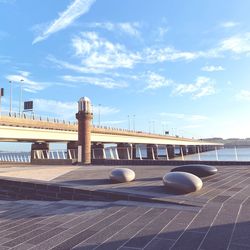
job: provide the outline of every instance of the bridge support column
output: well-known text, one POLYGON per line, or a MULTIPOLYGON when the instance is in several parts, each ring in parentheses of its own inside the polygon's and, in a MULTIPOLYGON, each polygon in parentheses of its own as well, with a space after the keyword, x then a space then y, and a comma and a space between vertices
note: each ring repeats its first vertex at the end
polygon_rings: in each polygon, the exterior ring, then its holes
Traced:
POLYGON ((199 145, 196 146, 196 151, 197 153, 201 153, 202 151, 201 146, 199 145))
POLYGON ((187 155, 187 147, 185 146, 180 146, 182 151, 183 155, 187 155))
POLYGON ((77 159, 77 152, 78 146, 78 142, 72 141, 71 141, 67 143, 67 159, 77 159))
POLYGON ((154 159, 152 160, 158 159, 158 145, 154 144, 147 144, 147 158, 150 159, 154 159))
POLYGON ((93 143, 92 146, 91 150, 92 152, 92 159, 102 159, 106 158, 104 156, 104 144, 100 143, 93 143))
POLYGON ((31 145, 31 163, 32 163, 34 159, 47 159, 48 157, 49 143, 42 143, 36 142, 31 145))
POLYGON ((202 145, 201 148, 201 152, 207 152, 208 150, 207 151, 207 146, 206 145, 202 145))
POLYGON ((194 146, 188 146, 188 154, 195 154, 196 152, 196 147, 194 146))
POLYGON ((132 150, 132 159, 136 159, 136 157, 137 149, 136 144, 131 144, 132 150))
POLYGON ((168 155, 169 159, 173 159, 175 156, 175 147, 172 145, 167 145, 167 147, 168 155))
POLYGON ((117 150, 119 158, 119 159, 123 159, 130 160, 132 156, 131 151, 132 153, 134 152, 130 149, 132 149, 132 145, 131 144, 123 143, 118 143, 117 146, 117 150))
POLYGON ((78 112, 76 115, 76 117, 78 121, 78 164, 82 165, 91 164, 91 132, 93 115, 92 110, 91 103, 89 99, 85 97, 84 97, 79 100, 78 105, 78 112))

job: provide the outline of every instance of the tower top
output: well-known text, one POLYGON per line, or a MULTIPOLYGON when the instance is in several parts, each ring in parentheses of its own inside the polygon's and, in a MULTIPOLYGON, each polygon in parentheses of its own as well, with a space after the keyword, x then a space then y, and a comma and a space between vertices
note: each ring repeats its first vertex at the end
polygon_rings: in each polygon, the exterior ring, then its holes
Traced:
POLYGON ((78 104, 78 111, 80 111, 86 113, 92 113, 92 108, 90 99, 87 97, 83 97, 79 99, 78 104))

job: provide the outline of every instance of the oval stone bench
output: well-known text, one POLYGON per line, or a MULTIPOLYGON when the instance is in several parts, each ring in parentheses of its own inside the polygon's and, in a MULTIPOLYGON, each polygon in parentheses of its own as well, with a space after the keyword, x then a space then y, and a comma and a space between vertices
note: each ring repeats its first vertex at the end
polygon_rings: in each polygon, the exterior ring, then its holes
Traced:
POLYGON ((199 190, 202 188, 203 184, 202 180, 198 177, 190 173, 182 172, 169 172, 171 173, 167 173, 163 178, 163 182, 165 187, 172 191, 183 193, 185 193, 194 192, 199 190))
POLYGON ((170 171, 173 172, 186 172, 191 173, 199 177, 204 177, 216 174, 218 170, 217 169, 216 167, 207 165, 199 164, 186 164, 188 165, 183 165, 175 168, 170 171))
POLYGON ((112 181, 119 182, 129 182, 134 180, 135 178, 135 172, 132 170, 128 168, 116 168, 112 170, 110 174, 110 178, 112 181))

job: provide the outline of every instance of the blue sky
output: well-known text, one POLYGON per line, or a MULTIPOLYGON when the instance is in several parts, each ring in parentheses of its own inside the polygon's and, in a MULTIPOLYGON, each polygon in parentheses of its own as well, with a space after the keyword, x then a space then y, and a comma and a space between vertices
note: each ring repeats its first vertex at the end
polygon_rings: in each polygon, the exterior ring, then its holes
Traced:
POLYGON ((250 1, 244 0, 202 0, 178 0, 174 1, 166 0, 47 0, 0 0, 0 77, 1 87, 5 87, 5 95, 2 101, 2 109, 8 111, 9 107, 10 90, 9 81, 13 81, 13 109, 18 111, 20 87, 20 80, 23 79, 23 101, 34 100, 34 109, 36 114, 70 120, 74 120, 78 99, 83 96, 89 96, 94 106, 94 123, 98 125, 98 113, 100 108, 101 125, 135 129, 160 133, 167 129, 172 134, 190 137, 242 137, 250 137, 250 70, 250 1))

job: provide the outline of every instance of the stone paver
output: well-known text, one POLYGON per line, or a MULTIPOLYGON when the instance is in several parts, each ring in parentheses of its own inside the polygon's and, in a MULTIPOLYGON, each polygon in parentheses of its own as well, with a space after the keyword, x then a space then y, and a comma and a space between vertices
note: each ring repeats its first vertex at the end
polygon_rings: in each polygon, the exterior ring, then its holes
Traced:
MULTIPOLYGON (((150 250, 173 249, 183 250, 188 249, 227 249, 231 250, 250 249, 250 167, 226 167, 218 166, 219 174, 203 179, 204 187, 200 192, 181 195, 168 194, 162 187, 160 175, 170 169, 170 167, 157 167, 132 167, 139 177, 135 182, 115 185, 104 181, 105 171, 98 173, 102 168, 93 169, 87 168, 84 179, 82 169, 74 170, 54 180, 59 185, 66 182, 71 187, 88 187, 94 190, 106 190, 115 192, 122 191, 129 195, 136 194, 146 197, 151 197, 147 202, 135 201, 89 201, 85 200, 75 201, 64 200, 60 201, 44 201, 8 199, 0 200, 0 249, 30 249, 39 250, 56 249, 60 250, 67 249, 99 249, 106 250, 119 249, 123 250, 140 249, 150 250), (176 203, 157 203, 157 199, 165 199, 176 203), (156 198, 156 202, 149 202, 152 198, 156 198)), ((64 192, 70 192, 66 188, 64 192)))

